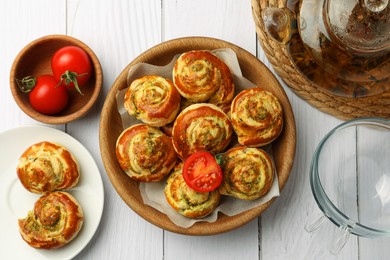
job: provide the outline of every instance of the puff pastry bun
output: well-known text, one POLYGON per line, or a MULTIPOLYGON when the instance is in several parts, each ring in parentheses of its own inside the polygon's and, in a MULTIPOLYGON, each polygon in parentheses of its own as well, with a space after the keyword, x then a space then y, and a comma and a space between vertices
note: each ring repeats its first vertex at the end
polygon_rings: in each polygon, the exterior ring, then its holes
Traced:
POLYGON ((31 192, 36 193, 43 193, 58 190, 69 189, 77 185, 80 175, 78 163, 70 152, 60 145, 45 141, 44 141, 28 147, 19 159, 17 167, 17 174, 19 179, 24 187, 31 192))
POLYGON ((26 218, 18 220, 19 231, 23 239, 31 246, 35 248, 39 248, 48 249, 61 247, 67 244, 77 236, 83 224, 83 212, 81 206, 73 196, 68 193, 58 191, 48 193, 40 197, 36 202, 33 210, 29 211, 26 218))
POLYGON ((159 76, 151 75, 142 77, 133 81, 126 92, 124 98, 124 106, 128 113, 145 123, 152 126, 159 127, 163 126, 173 121, 179 112, 181 96, 170 80, 159 76))
POLYGON ((224 150, 229 144, 232 138, 233 128, 228 117, 221 109, 214 105, 206 103, 200 103, 191 105, 183 110, 177 117, 174 123, 172 131, 172 138, 174 147, 180 158, 185 159, 194 152, 201 150, 206 150, 212 153, 218 153, 224 150))
POLYGON ((220 59, 209 51, 201 50, 194 50, 181 54, 174 65, 173 72, 173 82, 181 95, 192 102, 203 102, 207 101, 223 109, 225 106, 229 107, 234 95, 234 85, 233 76, 228 66, 220 59))
POLYGON ((242 146, 238 146, 228 150, 223 156, 221 167, 224 173, 222 182, 218 189, 222 195, 227 195, 246 200, 253 200, 258 198, 268 192, 272 185, 274 176, 274 168, 270 157, 264 150, 257 148, 251 148, 242 146))
POLYGON ((135 180, 146 182, 150 182, 159 181, 167 175, 177 162, 177 156, 173 147, 171 138, 170 138, 157 128, 144 124, 137 124, 125 129, 117 139, 116 148, 116 156, 121 167, 129 177, 135 180))
POLYGON ((247 89, 239 93, 233 100, 231 107, 231 119, 234 130, 238 137, 238 142, 242 145, 252 147, 258 147, 268 144, 277 138, 281 132, 283 127, 283 113, 281 105, 277 97, 270 92, 258 87, 255 88, 247 89))
POLYGON ((179 162, 175 167, 171 174, 168 177, 166 185, 164 189, 164 193, 168 202, 172 208, 182 215, 186 217, 193 218, 201 218, 206 216, 214 210, 218 204, 220 199, 220 193, 216 190, 209 192, 197 192, 188 186, 184 180, 182 175, 182 171, 183 163, 179 162))

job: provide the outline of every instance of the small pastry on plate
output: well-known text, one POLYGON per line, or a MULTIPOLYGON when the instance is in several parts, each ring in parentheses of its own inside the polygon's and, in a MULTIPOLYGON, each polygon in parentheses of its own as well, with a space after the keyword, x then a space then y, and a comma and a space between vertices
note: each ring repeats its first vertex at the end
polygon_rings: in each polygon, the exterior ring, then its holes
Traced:
POLYGON ((31 192, 36 193, 42 193, 59 190, 69 189, 77 185, 80 175, 78 163, 71 153, 61 145, 46 141, 43 141, 30 146, 24 152, 19 159, 17 167, 17 174, 19 179, 24 187, 31 192))
POLYGON ((130 178, 138 181, 149 182, 159 181, 165 177, 171 170, 177 162, 177 156, 174 149, 171 138, 164 134, 160 129, 144 124, 137 124, 125 129, 118 138, 116 144, 116 156, 120 166, 130 178))
POLYGON ((26 218, 18 220, 19 230, 22 237, 29 245, 35 248, 49 249, 62 247, 67 244, 75 238, 79 232, 82 226, 84 217, 82 209, 79 203, 73 196, 66 192, 55 191, 47 193, 39 198, 36 202, 33 210, 29 211, 26 218))
POLYGON ((222 108, 230 105, 234 95, 234 85, 233 76, 229 68, 220 58, 208 51, 204 50, 193 50, 180 55, 175 64, 173 70, 173 80, 174 84, 182 96, 191 101, 198 103, 207 101, 222 108))
POLYGON ((201 218, 206 216, 210 214, 217 206, 220 200, 220 193, 216 190, 209 192, 197 192, 188 186, 184 180, 182 173, 183 163, 179 162, 174 168, 172 172, 168 177, 166 185, 164 189, 164 193, 168 202, 172 208, 182 215, 186 217, 193 218, 201 218))
POLYGON ((132 115, 143 122, 152 126, 159 127, 169 124, 175 119, 179 111, 181 97, 171 80, 155 75, 150 75, 148 76, 144 76, 133 81, 126 92, 124 98, 124 106, 130 115, 132 115))
POLYGON ((176 151, 180 158, 185 159, 194 152, 201 150, 205 150, 215 154, 224 150, 229 144, 232 137, 233 129, 230 121, 228 117, 221 109, 214 105, 206 103, 197 103, 189 106, 179 113, 173 125, 172 136, 173 144, 176 151))
POLYGON ((224 174, 222 182, 218 189, 221 194, 235 197, 244 200, 254 200, 262 196, 268 192, 272 186, 274 175, 274 167, 271 158, 264 150, 257 148, 252 148, 241 146, 237 146, 230 149, 223 154, 221 167, 224 174))
POLYGON ((257 147, 267 145, 276 139, 282 131, 283 125, 283 113, 281 104, 276 96, 263 88, 255 87, 240 92, 233 100, 231 106, 231 120, 234 130, 238 137, 238 142, 242 145, 252 147, 257 147))

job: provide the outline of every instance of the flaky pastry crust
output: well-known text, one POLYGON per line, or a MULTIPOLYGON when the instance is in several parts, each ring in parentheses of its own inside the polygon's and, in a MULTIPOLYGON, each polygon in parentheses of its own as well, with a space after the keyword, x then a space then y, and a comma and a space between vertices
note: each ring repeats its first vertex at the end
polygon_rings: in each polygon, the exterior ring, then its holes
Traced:
POLYGON ((251 148, 242 146, 238 146, 228 150, 223 154, 221 167, 223 171, 223 179, 221 184, 218 189, 222 195, 227 195, 246 200, 253 200, 262 196, 268 192, 272 185, 274 176, 274 169, 272 161, 269 155, 264 150, 257 148, 251 148))
POLYGON ((171 138, 166 135, 159 129, 145 124, 137 124, 125 129, 117 139, 116 148, 116 157, 121 167, 130 178, 138 181, 149 182, 159 181, 167 175, 174 166, 178 159, 173 146, 171 138))
POLYGON ((145 123, 152 126, 159 127, 169 124, 175 119, 179 111, 181 97, 171 80, 155 75, 147 75, 149 76, 144 76, 133 81, 126 92, 124 98, 124 106, 128 113, 145 123))
POLYGON ((283 113, 281 104, 275 95, 262 88, 257 87, 253 88, 247 89, 239 93, 233 100, 231 107, 231 120, 234 130, 238 137, 238 142, 242 145, 252 147, 257 147, 267 145, 276 139, 281 133, 283 126, 283 113))
POLYGON ((19 179, 24 187, 31 192, 36 193, 42 193, 59 190, 69 189, 77 185, 80 175, 78 163, 71 153, 61 145, 46 141, 45 141, 29 146, 24 152, 19 159, 17 167, 17 174, 19 179))
POLYGON ((174 147, 180 158, 185 159, 194 152, 201 150, 206 150, 214 153, 218 153, 224 150, 229 144, 232 137, 233 129, 230 121, 227 115, 215 105, 206 103, 199 103, 188 106, 180 113, 174 123, 172 131, 172 138, 174 147))
POLYGON ((208 215, 216 208, 218 204, 220 199, 220 193, 216 190, 209 192, 197 192, 188 186, 184 180, 182 173, 183 163, 181 162, 177 164, 172 172, 168 177, 166 185, 164 189, 164 193, 168 202, 172 208, 182 215, 186 217, 193 218, 200 218, 204 217, 208 215))
POLYGON ((80 230, 83 224, 84 215, 81 207, 77 200, 73 196, 66 192, 56 191, 58 192, 49 192, 39 198, 36 202, 33 210, 29 211, 26 218, 18 220, 19 231, 23 239, 32 247, 46 249, 58 248, 66 245, 76 237, 80 230))
POLYGON ((174 84, 181 95, 193 103, 206 102, 213 104, 224 110, 229 107, 234 96, 234 83, 233 76, 228 66, 220 59, 217 56, 206 50, 193 50, 180 55, 175 64, 173 70, 173 80, 174 84))

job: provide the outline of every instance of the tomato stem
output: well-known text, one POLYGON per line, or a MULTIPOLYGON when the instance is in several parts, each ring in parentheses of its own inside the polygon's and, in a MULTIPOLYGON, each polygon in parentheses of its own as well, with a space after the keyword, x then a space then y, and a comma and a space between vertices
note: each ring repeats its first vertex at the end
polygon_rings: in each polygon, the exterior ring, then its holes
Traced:
POLYGON ((214 156, 216 161, 218 165, 222 165, 224 160, 224 154, 222 153, 218 154, 217 154, 214 156))
POLYGON ((18 86, 23 93, 27 93, 31 92, 31 90, 35 87, 36 83, 36 78, 32 76, 27 76, 20 80, 16 78, 15 79, 18 85, 18 86))
POLYGON ((65 84, 68 85, 71 83, 73 83, 76 90, 82 95, 84 95, 81 91, 81 90, 78 85, 77 77, 80 77, 85 75, 88 73, 78 74, 76 73, 68 70, 63 74, 62 73, 61 78, 65 80, 65 84))

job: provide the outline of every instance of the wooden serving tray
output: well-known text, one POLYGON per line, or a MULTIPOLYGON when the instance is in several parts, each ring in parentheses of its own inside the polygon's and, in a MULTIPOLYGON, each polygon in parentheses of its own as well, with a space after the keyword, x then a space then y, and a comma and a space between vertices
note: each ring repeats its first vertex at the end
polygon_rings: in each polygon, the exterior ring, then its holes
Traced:
POLYGON ((173 232, 190 235, 207 235, 225 232, 239 227, 251 221, 267 209, 273 202, 275 198, 265 204, 231 217, 219 213, 217 221, 212 223, 204 222, 198 222, 189 228, 178 227, 164 214, 153 208, 144 204, 139 189, 139 183, 130 179, 121 169, 117 161, 115 153, 116 141, 123 129, 121 119, 117 109, 116 98, 117 91, 127 87, 127 74, 130 67, 141 62, 163 66, 169 63, 176 54, 192 50, 203 49, 212 50, 222 48, 231 48, 236 54, 244 77, 257 85, 272 91, 279 99, 284 111, 284 128, 280 136, 272 145, 274 161, 277 170, 280 190, 282 190, 290 174, 295 155, 296 143, 296 127, 293 112, 287 96, 279 82, 266 66, 253 55, 239 47, 227 42, 211 38, 199 37, 190 37, 172 40, 162 43, 146 51, 130 63, 117 78, 107 96, 102 110, 100 126, 100 146, 102 159, 108 176, 113 186, 127 205, 143 218, 159 227, 173 232))

